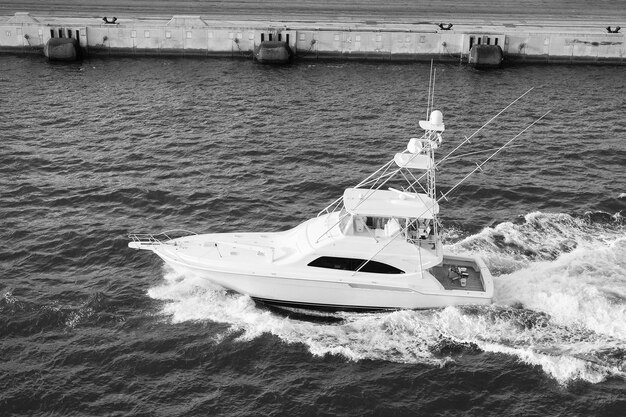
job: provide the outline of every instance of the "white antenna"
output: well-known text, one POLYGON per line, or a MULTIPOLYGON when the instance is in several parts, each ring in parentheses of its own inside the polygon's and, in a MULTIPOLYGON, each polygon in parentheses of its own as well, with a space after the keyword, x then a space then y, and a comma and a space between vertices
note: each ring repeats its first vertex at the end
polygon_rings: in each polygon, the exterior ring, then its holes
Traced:
POLYGON ((429 81, 428 92, 427 103, 426 116, 426 120, 429 120, 430 112, 431 89, 433 88, 433 61, 431 58, 431 64, 429 74, 429 81))
MULTIPOLYGON (((436 81, 436 69, 433 69, 433 73, 432 76, 433 80, 432 85, 432 89, 430 93, 431 95, 430 103, 433 110, 435 109, 434 100, 435 95, 434 94, 435 87, 436 81)), ((427 120, 430 120, 430 114, 427 115, 427 120)))

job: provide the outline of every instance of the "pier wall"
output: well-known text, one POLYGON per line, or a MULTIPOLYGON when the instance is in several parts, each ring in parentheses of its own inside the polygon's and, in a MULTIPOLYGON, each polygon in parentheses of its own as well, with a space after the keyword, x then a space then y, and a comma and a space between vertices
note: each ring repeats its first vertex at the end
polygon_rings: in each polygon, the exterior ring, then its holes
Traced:
POLYGON ((111 24, 96 18, 74 18, 34 17, 26 13, 17 13, 10 18, 0 19, 0 52, 40 52, 51 37, 75 37, 86 55, 143 55, 252 57, 255 48, 264 40, 280 40, 288 42, 298 59, 366 59, 396 61, 440 60, 466 62, 472 45, 477 43, 498 45, 502 48, 506 62, 587 63, 626 64, 626 35, 622 33, 603 33, 604 28, 588 29, 528 27, 481 26, 479 31, 470 25, 443 31, 434 24, 344 24, 319 22, 314 28, 310 23, 267 23, 255 21, 239 22, 219 22, 205 20, 198 16, 175 16, 170 19, 120 19, 111 24))

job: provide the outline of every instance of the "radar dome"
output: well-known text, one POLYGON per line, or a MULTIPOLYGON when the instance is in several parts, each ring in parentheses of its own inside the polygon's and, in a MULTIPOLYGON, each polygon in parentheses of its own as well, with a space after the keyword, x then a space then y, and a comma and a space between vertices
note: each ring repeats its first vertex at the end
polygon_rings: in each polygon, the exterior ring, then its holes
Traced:
POLYGON ((438 110, 435 110, 431 112, 429 121, 420 121, 419 124, 421 128, 426 130, 441 131, 445 131, 445 126, 443 122, 443 117, 442 112, 438 110))

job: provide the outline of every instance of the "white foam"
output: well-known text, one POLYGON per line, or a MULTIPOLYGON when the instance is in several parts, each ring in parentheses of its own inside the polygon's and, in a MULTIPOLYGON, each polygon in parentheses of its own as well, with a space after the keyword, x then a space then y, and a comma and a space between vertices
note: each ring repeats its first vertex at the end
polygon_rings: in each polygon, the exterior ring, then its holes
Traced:
POLYGON ((485 351, 496 353, 502 353, 517 357, 526 364, 541 366, 543 370, 561 383, 565 383, 569 381, 578 379, 585 380, 592 383, 598 383, 604 380, 608 376, 613 373, 620 372, 614 368, 612 373, 610 369, 589 362, 566 355, 562 356, 554 356, 538 353, 529 348, 514 348, 494 343, 488 343, 481 346, 485 351))
POLYGON ((526 268, 495 278, 496 288, 494 302, 504 305, 522 304, 525 308, 548 313, 557 322, 569 325, 579 324, 598 333, 626 340, 626 239, 619 239, 606 246, 580 246, 570 253, 565 253, 553 262, 544 261, 531 264, 526 268))
POLYGON ((13 295, 13 291, 12 289, 8 289, 3 295, 3 297, 5 301, 8 305, 12 305, 17 303, 18 302, 16 297, 13 295))
POLYGON ((170 317, 173 323, 187 321, 210 320, 229 324, 232 332, 242 332, 237 338, 242 341, 250 340, 265 333, 274 334, 286 343, 304 343, 312 354, 322 356, 327 354, 340 355, 352 360, 371 359, 392 360, 400 362, 418 362, 440 363, 431 355, 426 341, 434 339, 433 334, 438 332, 433 327, 411 318, 415 312, 396 312, 385 314, 343 314, 344 323, 340 325, 309 322, 289 319, 258 308, 249 297, 230 293, 217 289, 207 289, 193 278, 172 279, 176 274, 168 270, 165 283, 150 289, 148 293, 151 297, 168 301, 161 312, 170 317), (412 338, 411 344, 406 342, 407 336, 412 338))
POLYGON ((457 252, 468 252, 480 253, 488 263, 489 267, 497 274, 508 273, 527 266, 531 262, 539 260, 553 260, 562 253, 570 251, 582 244, 603 244, 623 236, 623 232, 603 229, 602 225, 595 225, 587 222, 583 219, 571 217, 567 214, 534 212, 524 216, 524 221, 520 223, 504 222, 492 228, 485 228, 480 233, 468 237, 450 246, 450 250, 457 252))

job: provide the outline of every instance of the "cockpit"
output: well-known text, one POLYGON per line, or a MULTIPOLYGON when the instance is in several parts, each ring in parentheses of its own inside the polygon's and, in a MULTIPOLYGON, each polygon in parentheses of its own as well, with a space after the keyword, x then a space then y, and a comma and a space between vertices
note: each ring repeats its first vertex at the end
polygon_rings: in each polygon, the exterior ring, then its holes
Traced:
POLYGON ((422 240, 427 240, 432 238, 434 234, 434 227, 432 219, 424 218, 411 218, 383 217, 356 215, 347 216, 341 227, 344 234, 358 236, 380 238, 391 238, 395 236, 400 236, 404 239, 412 243, 422 240))

